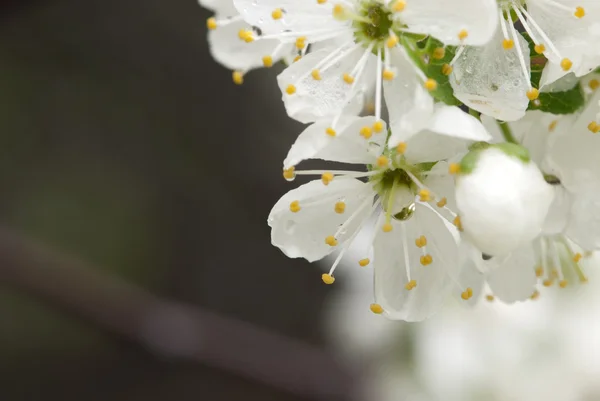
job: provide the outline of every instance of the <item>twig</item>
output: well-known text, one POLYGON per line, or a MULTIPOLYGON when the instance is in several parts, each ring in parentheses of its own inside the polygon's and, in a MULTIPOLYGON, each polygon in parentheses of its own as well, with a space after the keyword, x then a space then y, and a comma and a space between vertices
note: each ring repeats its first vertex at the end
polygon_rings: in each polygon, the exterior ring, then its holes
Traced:
POLYGON ((164 300, 114 277, 109 276, 79 260, 62 255, 39 244, 33 243, 5 228, 0 228, 0 282, 13 286, 95 324, 108 331, 139 343, 154 353, 170 357, 188 359, 220 368, 263 383, 281 390, 316 400, 351 400, 357 385, 349 373, 345 371, 324 351, 240 321, 225 317, 188 305, 164 300))

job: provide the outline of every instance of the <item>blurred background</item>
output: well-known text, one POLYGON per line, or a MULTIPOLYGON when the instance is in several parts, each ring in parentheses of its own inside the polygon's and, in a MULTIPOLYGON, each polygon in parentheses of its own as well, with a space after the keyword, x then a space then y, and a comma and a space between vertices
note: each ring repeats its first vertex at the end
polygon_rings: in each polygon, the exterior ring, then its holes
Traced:
POLYGON ((600 368, 600 301, 592 270, 588 286, 559 292, 552 289, 535 302, 509 307, 485 304, 473 311, 453 305, 427 323, 410 326, 370 315, 371 279, 369 270, 341 269, 335 287, 322 286, 319 266, 288 259, 271 246, 266 218, 272 205, 291 185, 281 178, 281 162, 301 127, 287 118, 274 80, 275 70, 250 72, 243 86, 232 85, 230 72, 213 63, 206 44, 205 19, 211 15, 192 0, 103 0, 16 0, 0 2, 0 317, 0 399, 12 401, 86 400, 327 400, 406 401, 491 400, 600 400, 600 391, 595 384, 600 368))

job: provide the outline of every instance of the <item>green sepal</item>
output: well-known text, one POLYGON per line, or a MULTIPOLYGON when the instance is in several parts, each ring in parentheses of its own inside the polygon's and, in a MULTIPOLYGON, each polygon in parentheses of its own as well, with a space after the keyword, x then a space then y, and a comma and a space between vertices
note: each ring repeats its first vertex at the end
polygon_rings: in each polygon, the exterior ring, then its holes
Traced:
POLYGON ((519 159, 525 163, 529 163, 531 159, 529 152, 526 148, 518 144, 513 143, 509 142, 504 142, 502 143, 495 144, 491 146, 502 151, 509 156, 515 157, 519 159))

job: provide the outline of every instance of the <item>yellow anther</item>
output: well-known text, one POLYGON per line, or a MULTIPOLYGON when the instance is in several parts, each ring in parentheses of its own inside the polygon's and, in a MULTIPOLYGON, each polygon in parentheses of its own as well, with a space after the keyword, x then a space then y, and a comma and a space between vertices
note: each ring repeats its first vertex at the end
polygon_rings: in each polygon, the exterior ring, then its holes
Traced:
POLYGON ((336 246, 338 243, 337 239, 333 236, 329 236, 325 238, 325 243, 330 246, 336 246))
POLYGON ((573 64, 571 60, 567 58, 563 58, 560 64, 562 69, 565 71, 569 71, 571 68, 573 64))
POLYGON ((242 85, 244 81, 243 73, 240 71, 233 71, 232 76, 233 82, 238 85, 242 85))
POLYGON ((329 127, 325 130, 325 131, 328 136, 334 137, 338 134, 337 133, 333 128, 329 127))
POLYGON ((540 294, 539 291, 535 290, 530 297, 531 300, 535 300, 539 298, 540 294))
POLYGON ((305 44, 306 38, 307 37, 299 37, 298 39, 297 37, 295 44, 297 49, 302 49, 305 47, 306 43, 305 44))
POLYGON ((264 56, 262 59, 264 67, 269 68, 273 66, 273 60, 271 56, 264 56))
POLYGON ((456 174, 460 172, 460 164, 456 163, 450 163, 449 166, 448 170, 449 174, 456 174))
POLYGON ((210 30, 215 30, 218 26, 216 19, 213 17, 207 19, 207 28, 210 30))
POLYGON ((405 289, 410 291, 411 290, 417 286, 417 284, 416 280, 411 280, 405 285, 405 289))
POLYGON ((375 109, 375 103, 371 101, 370 103, 369 101, 365 107, 367 113, 371 115, 374 113, 375 109))
POLYGON ((375 133, 380 133, 384 130, 383 129, 384 126, 382 121, 376 121, 373 126, 373 129, 375 133))
POLYGON ((534 49, 536 53, 540 54, 544 53, 546 49, 544 44, 539 44, 535 45, 534 49))
POLYGON ((486 295, 486 300, 489 302, 493 302, 495 299, 496 298, 492 295, 486 295))
POLYGON ((296 89, 295 85, 291 84, 289 85, 288 85, 286 89, 286 93, 289 95, 292 95, 296 93, 296 89))
POLYGON ((294 63, 300 60, 302 57, 301 55, 297 55, 293 60, 293 64, 294 63))
POLYGON ((393 227, 391 223, 385 223, 382 227, 383 232, 385 232, 387 233, 392 231, 393 229, 393 227))
POLYGON ((473 295, 473 291, 469 286, 466 290, 461 293, 461 298, 464 300, 469 300, 473 295))
POLYGON ((294 200, 296 201, 291 202, 289 208, 291 212, 296 213, 300 211, 301 209, 299 202, 300 201, 294 200))
POLYGON ((389 160, 386 156, 382 155, 378 157, 376 162, 379 167, 384 168, 382 167, 387 167, 389 164, 389 160))
POLYGON ((370 263, 370 259, 368 258, 363 259, 359 260, 359 264, 361 267, 365 267, 370 263))
POLYGON ((553 285, 553 280, 551 279, 545 279, 542 283, 544 287, 549 287, 553 285))
POLYGON ((398 44, 399 40, 397 36, 395 35, 391 35, 393 36, 389 36, 386 42, 386 46, 391 49, 392 48, 393 48, 398 44))
POLYGON ((445 56, 445 50, 443 47, 439 47, 433 50, 432 56, 433 58, 439 60, 444 58, 445 56))
POLYGON ((514 41, 511 39, 504 39, 502 45, 505 50, 509 50, 513 48, 514 46, 514 41))
POLYGON ((393 80, 395 76, 395 74, 393 71, 386 69, 385 68, 382 74, 383 79, 389 81, 393 80))
POLYGON ((343 80, 348 84, 353 84, 354 82, 354 77, 353 77, 349 74, 348 73, 344 73, 343 76, 343 80))
POLYGON ((384 311, 380 304, 374 303, 370 305, 370 309, 372 313, 377 314, 382 314, 384 311))
POLYGON ((555 129, 558 123, 558 120, 554 120, 549 124, 548 128, 549 132, 553 132, 555 129))
POLYGON ((328 274, 323 274, 322 276, 322 280, 325 284, 330 285, 334 283, 335 282, 335 278, 332 275, 328 274))
POLYGON ((430 78, 425 81, 424 86, 428 91, 432 91, 436 89, 437 89, 438 83, 433 79, 430 78))
POLYGON ((468 31, 464 29, 458 33, 458 39, 462 41, 468 37, 468 31))
POLYGON ((395 12, 400 12, 404 10, 406 6, 406 1, 404 0, 396 0, 393 5, 392 7, 392 11, 395 12))
POLYGON ((599 87, 600 87, 600 81, 597 80, 597 79, 593 79, 589 81, 588 85, 590 89, 595 90, 599 87))
POLYGON ((573 257, 573 261, 576 263, 578 263, 582 258, 583 257, 581 253, 576 253, 573 257))
POLYGON ((421 189, 419 192, 419 196, 421 201, 423 202, 427 202, 431 200, 431 193, 429 190, 425 189, 421 189))
POLYGON ((446 206, 447 202, 447 198, 445 197, 444 196, 441 200, 436 203, 436 205, 440 208, 442 208, 446 206))
POLYGON ((403 154, 406 152, 407 148, 407 143, 405 142, 401 142, 397 145, 396 150, 398 154, 403 154))
POLYGON ((560 281, 559 282, 559 286, 560 288, 564 288, 567 287, 568 283, 566 279, 565 281, 564 279, 560 281))
POLYGON ((274 20, 278 20, 282 18, 283 16, 283 10, 280 8, 276 8, 276 9, 272 11, 271 15, 274 20))
POLYGON ((318 81, 322 79, 321 78, 320 71, 318 69, 314 69, 313 71, 312 69, 311 75, 313 79, 318 81))
POLYGON ((585 10, 583 7, 578 6, 575 11, 574 14, 574 16, 578 18, 582 18, 586 15, 585 10))
POLYGON ((323 172, 321 179, 324 185, 329 185, 329 184, 332 180, 333 182, 334 176, 333 174, 329 172, 325 172, 324 174, 323 172))
POLYGON ((423 235, 422 235, 414 241, 417 247, 421 248, 427 245, 427 240, 425 236, 423 235))
POLYGON ((526 92, 526 94, 527 98, 531 101, 538 99, 539 95, 539 90, 535 88, 533 88, 526 92))
POLYGON ((424 266, 430 265, 433 261, 433 259, 431 255, 427 254, 420 257, 420 263, 424 266))
POLYGON ((593 121, 589 123, 587 127, 589 131, 590 131, 595 134, 599 132, 600 132, 600 125, 594 121, 593 121))
POLYGON ((238 34, 239 38, 247 43, 250 43, 254 41, 253 32, 250 30, 240 30, 238 34))
POLYGON ((345 212, 346 204, 342 201, 340 201, 336 203, 334 208, 335 212, 339 214, 343 214, 345 212))
POLYGON ((347 16, 346 9, 343 5, 338 3, 333 8, 332 13, 335 18, 340 19, 346 19, 347 16))
POLYGON ((295 168, 293 167, 288 168, 290 169, 284 169, 283 172, 283 176, 285 179, 290 181, 295 179, 295 168))
POLYGON ((448 64, 444 64, 441 71, 445 76, 449 76, 453 71, 453 67, 452 66, 448 64))
POLYGON ((544 271, 542 266, 537 266, 535 270, 536 277, 540 278, 541 277, 543 276, 544 271))
POLYGON ((460 216, 457 216, 453 221, 453 223, 457 228, 459 231, 463 231, 462 220, 461 222, 460 216))
POLYGON ((368 126, 364 126, 360 131, 360 135, 367 139, 371 138, 372 134, 372 128, 368 126))
POLYGON ((326 0, 317 0, 317 3, 322 5, 323 4, 324 4, 328 1, 326 0))

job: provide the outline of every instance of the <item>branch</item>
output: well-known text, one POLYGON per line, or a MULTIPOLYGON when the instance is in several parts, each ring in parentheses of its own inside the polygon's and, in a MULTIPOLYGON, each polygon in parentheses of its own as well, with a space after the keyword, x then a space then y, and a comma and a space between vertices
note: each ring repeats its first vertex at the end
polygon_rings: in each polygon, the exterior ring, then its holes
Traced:
POLYGON ((350 400, 356 389, 356 383, 351 375, 345 371, 324 351, 240 321, 225 317, 188 305, 164 300, 114 277, 109 276, 79 260, 62 255, 44 246, 29 241, 5 228, 0 228, 0 281, 65 310, 110 332, 136 342, 156 354, 191 360, 229 371, 290 393, 316 400, 350 400))

